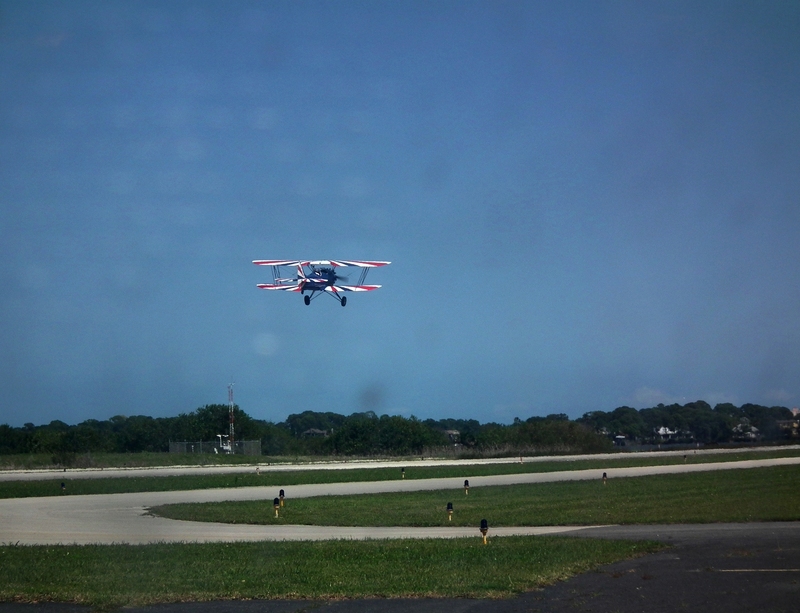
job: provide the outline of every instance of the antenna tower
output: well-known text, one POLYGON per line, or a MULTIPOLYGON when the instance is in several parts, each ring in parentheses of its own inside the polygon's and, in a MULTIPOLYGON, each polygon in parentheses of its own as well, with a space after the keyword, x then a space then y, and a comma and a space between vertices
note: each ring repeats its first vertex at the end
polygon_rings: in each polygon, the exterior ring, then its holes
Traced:
POLYGON ((229 437, 230 453, 234 453, 234 406, 233 387, 234 383, 230 383, 228 387, 229 411, 229 437))

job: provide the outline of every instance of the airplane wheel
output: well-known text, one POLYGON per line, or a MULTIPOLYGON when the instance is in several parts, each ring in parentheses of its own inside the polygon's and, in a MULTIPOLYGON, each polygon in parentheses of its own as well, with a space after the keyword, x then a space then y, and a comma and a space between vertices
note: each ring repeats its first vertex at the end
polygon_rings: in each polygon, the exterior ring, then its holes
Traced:
POLYGON ((341 305, 342 307, 346 306, 347 299, 346 297, 342 297, 341 301, 341 305))
POLYGON ((305 305, 309 305, 310 303, 310 296, 304 296, 304 301, 305 305))

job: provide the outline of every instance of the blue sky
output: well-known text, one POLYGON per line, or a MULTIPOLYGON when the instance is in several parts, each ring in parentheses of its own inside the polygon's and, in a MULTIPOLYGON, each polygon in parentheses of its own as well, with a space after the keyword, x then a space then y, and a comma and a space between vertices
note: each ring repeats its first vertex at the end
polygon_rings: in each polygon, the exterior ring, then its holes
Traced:
POLYGON ((800 4, 711 2, 75 2, 0 2, 0 424, 44 423, 137 414, 168 416, 227 401, 227 385, 234 380, 236 402, 253 417, 275 421, 305 410, 467 418, 503 422, 561 411, 575 418, 588 411, 696 400, 798 406, 800 397, 800 4), (389 259, 393 265, 369 273, 380 291, 351 296, 345 309, 323 296, 306 308, 299 295, 257 290, 272 275, 252 259, 389 259))

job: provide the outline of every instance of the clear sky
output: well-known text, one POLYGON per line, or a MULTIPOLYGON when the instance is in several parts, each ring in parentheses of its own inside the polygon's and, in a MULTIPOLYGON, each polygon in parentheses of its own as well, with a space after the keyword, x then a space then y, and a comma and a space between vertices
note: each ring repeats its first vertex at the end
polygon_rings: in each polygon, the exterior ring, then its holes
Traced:
POLYGON ((561 411, 574 418, 588 411, 694 401, 800 405, 800 2, 539 2, 526 1, 56 2, 0 1, 0 424, 76 422, 120 415, 170 416, 227 400, 227 385, 235 381, 235 401, 252 417, 276 421, 303 410, 381 413, 503 422, 561 411), (272 274, 252 259, 390 259, 392 266, 372 271, 367 279, 384 287, 368 294, 351 294, 345 308, 324 296, 305 307, 299 294, 257 290, 272 274))

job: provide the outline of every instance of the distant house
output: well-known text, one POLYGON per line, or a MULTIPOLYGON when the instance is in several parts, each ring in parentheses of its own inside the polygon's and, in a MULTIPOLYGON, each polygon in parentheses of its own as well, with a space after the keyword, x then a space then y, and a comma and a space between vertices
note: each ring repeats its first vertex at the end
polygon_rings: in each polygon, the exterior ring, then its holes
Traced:
POLYGON ((659 428, 654 428, 654 432, 662 441, 666 441, 671 440, 678 434, 678 430, 671 430, 667 427, 663 426, 659 428))
POLYGON ((760 436, 759 429, 754 426, 752 426, 748 418, 743 417, 738 425, 732 429, 733 438, 734 440, 743 441, 757 440, 760 436))
POLYGON ((301 433, 303 437, 324 437, 328 436, 328 432, 326 430, 322 430, 314 428, 311 428, 301 433))
POLYGON ((456 430, 445 430, 444 433, 448 438, 451 443, 456 444, 460 443, 460 431, 456 430))
POLYGON ((614 438, 614 445, 617 446, 625 446, 626 444, 626 437, 623 435, 616 435, 614 438))
POLYGON ((785 420, 780 420, 776 421, 777 425, 784 435, 790 438, 800 438, 800 420, 796 418, 797 419, 785 420))

